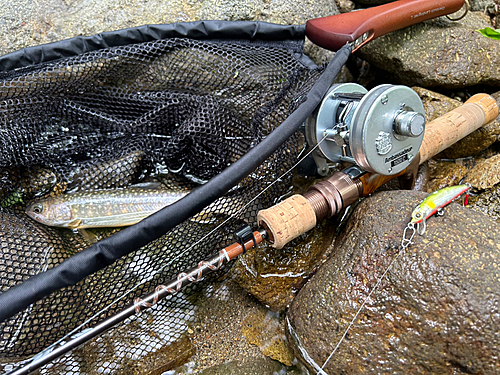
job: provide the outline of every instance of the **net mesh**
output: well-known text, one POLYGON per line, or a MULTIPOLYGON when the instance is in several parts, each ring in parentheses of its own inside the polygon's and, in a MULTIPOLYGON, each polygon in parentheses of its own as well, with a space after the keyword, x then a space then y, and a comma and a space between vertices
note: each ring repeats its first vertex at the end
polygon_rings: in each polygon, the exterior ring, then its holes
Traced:
MULTIPOLYGON (((31 276, 55 266, 95 241, 111 235, 119 229, 89 229, 85 235, 63 228, 49 227, 34 221, 25 214, 26 204, 35 199, 77 190, 116 189, 147 181, 160 182, 164 189, 188 191, 219 173, 265 137, 296 109, 321 73, 320 69, 307 68, 297 60, 296 52, 275 43, 249 43, 172 38, 150 42, 109 48, 13 71, 0 76, 0 216, 0 276, 2 292, 31 276)), ((247 203, 294 164, 302 148, 301 138, 298 133, 284 144, 254 172, 200 214, 176 227, 164 236, 71 287, 64 288, 0 324, 0 371, 12 368, 7 365, 39 353, 77 327, 79 332, 114 314, 131 303, 133 297, 147 293, 234 241, 232 234, 244 221, 253 224, 259 209, 270 205, 287 192, 289 183, 285 177, 246 207, 247 203)), ((188 322, 194 318, 196 309, 189 299, 196 287, 191 287, 166 300, 44 368, 41 373, 137 373, 153 360, 163 371, 169 368, 154 356, 182 339, 188 322)))

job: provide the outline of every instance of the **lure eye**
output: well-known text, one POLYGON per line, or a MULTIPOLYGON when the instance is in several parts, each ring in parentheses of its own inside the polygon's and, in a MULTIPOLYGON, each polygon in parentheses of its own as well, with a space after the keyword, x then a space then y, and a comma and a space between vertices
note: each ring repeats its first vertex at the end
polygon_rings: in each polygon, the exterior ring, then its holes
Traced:
POLYGON ((32 210, 34 213, 39 214, 43 212, 43 205, 39 203, 33 206, 32 210))
POLYGON ((416 213, 415 216, 417 218, 421 218, 422 216, 422 214, 420 213, 416 213))

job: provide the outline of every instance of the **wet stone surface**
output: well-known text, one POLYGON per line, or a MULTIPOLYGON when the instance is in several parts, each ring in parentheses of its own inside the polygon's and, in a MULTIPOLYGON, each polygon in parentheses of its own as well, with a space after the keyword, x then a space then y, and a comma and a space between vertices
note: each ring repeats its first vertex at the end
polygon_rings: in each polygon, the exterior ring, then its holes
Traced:
POLYGON ((200 374, 205 375, 273 375, 280 372, 282 369, 282 365, 268 358, 251 358, 253 359, 237 360, 232 361, 206 369, 200 374))
POLYGON ((427 164, 429 174, 429 178, 425 185, 425 190, 428 192, 432 192, 448 186, 459 185, 469 170, 464 166, 453 162, 441 161, 437 161, 430 159, 427 164))
POLYGON ((288 342, 285 333, 283 321, 278 313, 274 313, 263 307, 255 311, 253 311, 246 316, 242 323, 242 332, 249 343, 258 346, 264 355, 288 366, 292 366, 295 359, 295 357, 288 347, 288 342))
POLYGON ((473 188, 479 190, 483 190, 491 188, 499 182, 500 182, 500 153, 487 159, 479 163, 467 173, 465 181, 471 184, 473 188))
POLYGON ((496 185, 495 187, 479 194, 480 195, 475 196, 471 196, 469 200, 468 207, 472 209, 483 213, 489 216, 496 221, 500 222, 500 185, 496 185))
MULTIPOLYGON (((325 367, 327 374, 391 373, 450 374, 497 374, 500 370, 500 362, 498 357, 500 316, 498 309, 500 301, 500 234, 498 224, 482 214, 453 203, 446 207, 444 216, 429 218, 424 236, 416 236, 413 244, 398 256, 377 289, 370 297, 335 354, 325 367)), ((412 210, 426 194, 419 192, 379 192, 358 205, 346 228, 336 240, 332 257, 324 264, 294 299, 287 316, 301 343, 294 347, 296 353, 307 353, 310 362, 323 365, 367 296, 397 254, 403 232, 412 210)))
POLYGON ((391 74, 386 74, 384 78, 389 81, 394 81, 411 86, 416 85, 429 88, 434 87, 453 88, 483 84, 494 86, 500 84, 500 72, 497 68, 499 64, 500 54, 500 44, 496 41, 484 37, 475 30, 490 26, 489 19, 480 12, 469 12, 465 18, 457 22, 450 21, 444 17, 412 26, 389 34, 379 38, 368 44, 359 50, 359 56, 374 66, 391 74))
POLYGON ((294 356, 288 348, 282 316, 271 312, 263 306, 253 297, 247 293, 231 280, 227 279, 208 286, 196 298, 197 309, 196 318, 188 327, 187 336, 195 349, 195 354, 182 366, 175 368, 171 374, 254 374, 271 375, 276 373, 285 374, 302 374, 301 368, 294 356))
POLYGON ((256 248, 248 251, 238 259, 231 272, 236 282, 243 288, 254 296, 262 303, 274 311, 284 311, 293 299, 296 293, 307 281, 317 265, 321 263, 332 242, 335 232, 337 223, 335 219, 322 221, 312 230, 289 243, 282 250, 276 250, 267 242, 263 243, 256 248))

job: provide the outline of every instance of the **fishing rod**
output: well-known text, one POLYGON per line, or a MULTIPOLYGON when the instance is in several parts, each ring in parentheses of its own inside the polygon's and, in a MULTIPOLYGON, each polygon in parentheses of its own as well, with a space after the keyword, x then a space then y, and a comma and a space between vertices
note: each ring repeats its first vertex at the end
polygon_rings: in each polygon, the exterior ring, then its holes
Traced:
MULTIPOLYGON (((389 157, 391 163, 400 157, 405 168, 393 166, 394 173, 384 175, 373 171, 374 166, 366 165, 372 171, 366 171, 355 160, 353 165, 313 185, 302 195, 296 194, 269 208, 260 211, 257 216, 257 229, 253 230, 247 224, 235 232, 236 242, 224 248, 214 255, 188 270, 167 283, 157 286, 153 292, 141 298, 135 298, 132 304, 117 314, 55 346, 50 347, 37 355, 25 366, 9 373, 8 375, 28 374, 67 353, 136 314, 155 305, 159 301, 175 294, 190 284, 201 281, 209 274, 220 269, 246 251, 257 246, 265 240, 269 241, 275 249, 280 249, 293 239, 313 228, 318 221, 332 216, 361 198, 370 194, 389 180, 398 177, 406 188, 411 187, 419 165, 498 116, 498 107, 495 99, 486 94, 476 94, 461 106, 425 125, 425 133, 418 129, 423 126, 418 112, 411 110, 393 112, 392 121, 397 136, 398 127, 406 129, 407 135, 399 137, 399 141, 404 142, 409 138, 422 138, 418 151, 412 158, 407 152, 394 158, 389 157)), ((334 86, 317 112, 313 114, 311 122, 313 129, 324 126, 316 120, 321 117, 322 107, 331 109, 332 100, 337 114, 334 126, 322 131, 331 130, 338 125, 342 126, 338 130, 352 132, 355 124, 350 122, 354 116, 349 117, 346 108, 361 110, 367 106, 362 103, 360 95, 347 95, 344 88, 339 103, 339 86, 334 86), (351 100, 360 102, 352 104, 351 100)), ((368 98, 400 97, 401 92, 397 90, 392 95, 387 90, 394 88, 390 85, 384 85, 384 90, 377 89, 378 95, 371 92, 368 98)), ((338 142, 333 146, 342 148, 342 155, 329 154, 330 159, 351 158, 345 144, 338 142)), ((363 127, 373 128, 372 120, 367 116, 363 127)), ((378 100, 368 100, 370 108, 378 106, 378 100)), ((348 134, 344 134, 344 142, 348 139, 348 134)), ((384 98, 380 103, 385 102, 384 106, 388 104, 384 98)))

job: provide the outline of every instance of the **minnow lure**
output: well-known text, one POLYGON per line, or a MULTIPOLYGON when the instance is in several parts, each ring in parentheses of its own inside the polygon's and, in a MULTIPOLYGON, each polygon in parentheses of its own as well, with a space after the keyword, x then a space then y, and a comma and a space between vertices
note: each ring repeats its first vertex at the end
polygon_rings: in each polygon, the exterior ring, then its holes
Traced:
MULTIPOLYGON (((414 209, 409 226, 413 226, 417 224, 417 230, 420 235, 424 234, 426 227, 426 220, 431 216, 436 213, 439 215, 443 215, 443 207, 447 205, 461 195, 465 193, 470 189, 470 185, 465 184, 443 188, 430 194, 414 209), (419 227, 422 222, 422 229, 419 227)), ((467 193, 464 204, 467 205, 468 197, 468 193, 467 193)))

